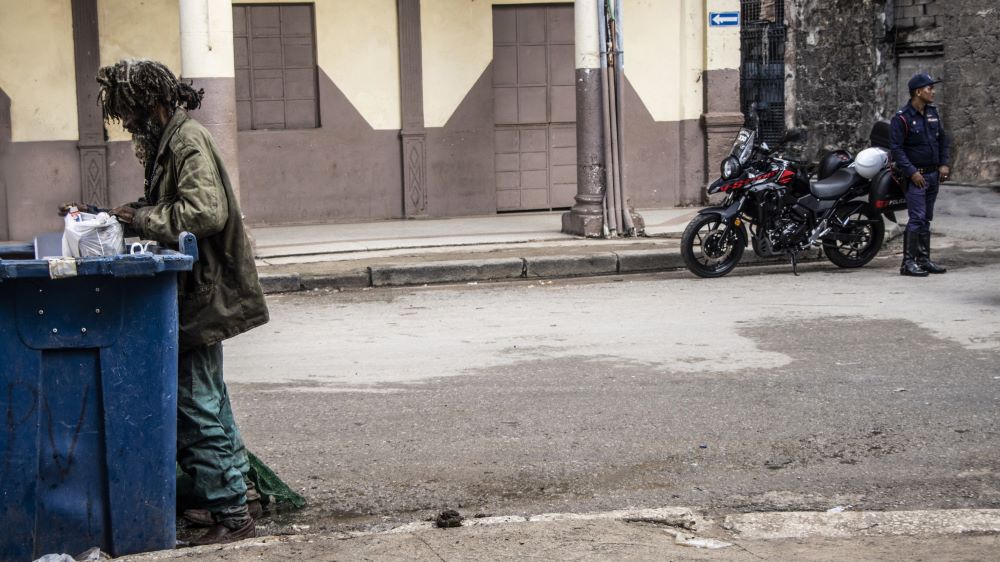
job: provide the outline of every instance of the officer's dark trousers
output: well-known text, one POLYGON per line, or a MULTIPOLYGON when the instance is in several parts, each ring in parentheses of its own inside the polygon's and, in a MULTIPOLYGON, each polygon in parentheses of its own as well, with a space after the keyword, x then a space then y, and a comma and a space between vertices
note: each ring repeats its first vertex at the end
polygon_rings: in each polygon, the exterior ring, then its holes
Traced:
POLYGON ((909 180, 905 195, 909 220, 906 228, 907 232, 924 233, 929 233, 935 204, 939 189, 939 175, 937 171, 923 174, 925 181, 925 187, 921 189, 909 180))
POLYGON ((242 474, 248 467, 246 451, 234 419, 226 386, 223 380, 222 343, 194 348, 180 354, 178 369, 178 416, 177 459, 180 466, 193 480, 195 495, 202 507, 214 512, 230 506, 245 505, 247 489, 242 474))

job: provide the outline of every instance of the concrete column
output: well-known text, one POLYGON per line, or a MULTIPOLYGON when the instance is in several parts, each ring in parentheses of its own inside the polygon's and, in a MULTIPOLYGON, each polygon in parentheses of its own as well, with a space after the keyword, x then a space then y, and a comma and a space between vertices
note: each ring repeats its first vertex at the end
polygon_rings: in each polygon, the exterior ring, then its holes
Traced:
POLYGON ((600 60, 598 0, 577 0, 574 7, 575 27, 576 122, 577 144, 577 181, 578 191, 573 208, 562 216, 562 232, 579 236, 598 237, 603 236, 603 201, 606 188, 606 169, 603 129, 603 113, 600 60))
POLYGON ((239 199, 239 183, 233 30, 232 3, 228 0, 179 0, 180 14, 180 37, 182 76, 185 80, 192 80, 195 88, 204 88, 205 94, 201 108, 191 114, 209 130, 218 146, 237 197, 239 199))
POLYGON ((704 103, 704 112, 701 117, 706 137, 706 185, 718 177, 720 162, 731 148, 732 142, 745 120, 740 107, 740 27, 712 27, 709 20, 711 12, 740 12, 740 0, 703 0, 705 5, 704 35, 705 39, 704 103))
POLYGON ((421 28, 421 9, 420 0, 397 0, 400 70, 400 85, 402 120, 401 136, 404 213, 407 218, 427 216, 426 153, 426 132, 424 124, 423 105, 422 49, 421 28))
POLYGON ((79 201, 101 207, 110 207, 111 203, 108 191, 106 144, 104 138, 105 133, 102 113, 97 100, 99 88, 95 79, 100 65, 99 56, 99 36, 97 0, 72 0, 74 52, 79 138, 78 145, 80 160, 81 190, 79 201))

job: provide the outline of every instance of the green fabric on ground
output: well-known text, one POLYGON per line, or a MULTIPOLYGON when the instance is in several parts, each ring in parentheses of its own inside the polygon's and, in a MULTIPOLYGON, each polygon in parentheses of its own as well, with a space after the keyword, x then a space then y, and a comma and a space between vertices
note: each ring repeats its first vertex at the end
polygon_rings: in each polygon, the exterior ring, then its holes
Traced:
POLYGON ((304 498, 295 492, 289 487, 262 461, 251 452, 247 451, 250 464, 250 470, 248 475, 255 485, 262 498, 262 504, 265 498, 273 499, 277 504, 287 503, 297 508, 303 508, 306 504, 304 498))
MULTIPOLYGON (((259 458, 247 451, 249 462, 249 470, 246 476, 251 480, 261 496, 261 502, 263 506, 267 506, 273 501, 278 508, 285 509, 293 508, 298 509, 306 505, 304 498, 292 490, 259 458)), ((176 470, 177 478, 177 503, 179 513, 186 509, 199 507, 194 496, 193 481, 178 465, 176 470)))

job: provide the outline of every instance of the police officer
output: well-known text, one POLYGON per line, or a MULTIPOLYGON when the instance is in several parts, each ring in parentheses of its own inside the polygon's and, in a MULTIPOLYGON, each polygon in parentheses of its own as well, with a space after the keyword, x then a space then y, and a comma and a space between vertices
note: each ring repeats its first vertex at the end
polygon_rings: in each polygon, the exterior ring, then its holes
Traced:
POLYGON ((906 198, 909 219, 904 236, 904 254, 900 275, 924 277, 931 273, 945 273, 946 269, 935 264, 930 258, 930 225, 939 188, 939 183, 948 179, 950 172, 950 140, 944 130, 937 109, 934 105, 934 84, 941 82, 932 78, 926 73, 918 73, 908 81, 910 100, 891 120, 890 135, 890 144, 892 155, 897 167, 907 179, 906 198))

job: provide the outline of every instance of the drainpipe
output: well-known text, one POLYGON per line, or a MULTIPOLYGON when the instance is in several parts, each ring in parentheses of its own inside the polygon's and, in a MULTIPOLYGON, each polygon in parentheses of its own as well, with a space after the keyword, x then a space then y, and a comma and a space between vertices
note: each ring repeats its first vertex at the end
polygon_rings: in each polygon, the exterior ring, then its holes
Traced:
MULTIPOLYGON (((627 193, 626 171, 624 155, 624 138, 625 128, 624 105, 624 64, 623 39, 621 13, 621 0, 614 0, 611 24, 611 41, 613 61, 613 80, 614 104, 612 108, 615 117, 613 121, 614 126, 611 137, 613 144, 612 152, 615 164, 614 169, 616 200, 619 208, 618 217, 620 221, 622 234, 629 236, 637 235, 637 228, 629 204, 627 193)), ((635 216, 640 219, 639 215, 635 216)))
MULTIPOLYGON (((605 2, 602 0, 598 9, 599 13, 599 36, 603 105, 607 110, 602 120, 604 139, 611 139, 615 120, 611 110, 613 108, 611 87, 614 81, 608 63, 608 46, 610 42, 608 38, 606 6, 605 2)), ((614 165, 606 166, 606 188, 604 202, 605 224, 603 231, 605 237, 615 237, 618 233, 618 208, 616 199, 617 187, 613 171, 614 165)), ((614 162, 612 143, 605 143, 605 162, 614 162)))
POLYGON ((577 0, 574 11, 575 27, 576 124, 577 144, 577 189, 576 202, 570 211, 562 215, 562 232, 584 237, 602 237, 604 224, 603 205, 606 181, 599 35, 598 0, 577 0))
POLYGON ((200 109, 192 112, 192 116, 208 129, 219 148, 237 200, 239 200, 239 166, 238 157, 232 3, 228 0, 179 0, 180 18, 181 76, 186 80, 192 80, 195 89, 204 88, 205 95, 200 109))

